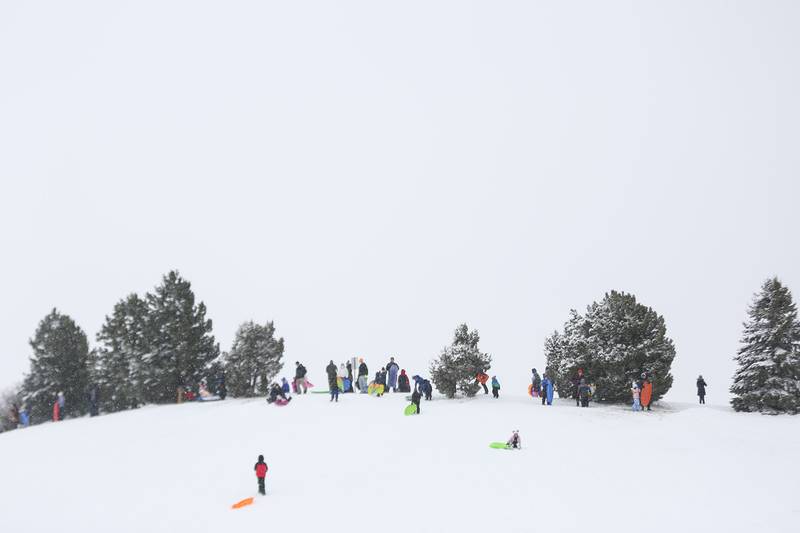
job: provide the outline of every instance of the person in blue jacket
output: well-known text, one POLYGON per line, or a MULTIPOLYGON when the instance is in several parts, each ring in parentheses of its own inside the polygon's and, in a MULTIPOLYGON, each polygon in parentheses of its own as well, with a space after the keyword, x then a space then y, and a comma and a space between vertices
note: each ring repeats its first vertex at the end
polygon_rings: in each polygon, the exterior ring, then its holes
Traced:
POLYGON ((499 382, 496 377, 497 376, 492 376, 492 382, 491 380, 492 390, 492 394, 494 398, 499 398, 499 394, 500 386, 499 382))
POLYGON ((290 386, 286 378, 284 376, 282 379, 282 385, 281 385, 284 395, 286 395, 290 393, 290 386))
POLYGON ((414 375, 412 378, 415 384, 414 389, 416 391, 418 391, 423 394, 426 400, 432 400, 432 386, 429 380, 423 378, 418 375, 414 375))
POLYGON ((549 376, 545 373, 542 378, 542 405, 552 405, 553 393, 553 384, 549 376))

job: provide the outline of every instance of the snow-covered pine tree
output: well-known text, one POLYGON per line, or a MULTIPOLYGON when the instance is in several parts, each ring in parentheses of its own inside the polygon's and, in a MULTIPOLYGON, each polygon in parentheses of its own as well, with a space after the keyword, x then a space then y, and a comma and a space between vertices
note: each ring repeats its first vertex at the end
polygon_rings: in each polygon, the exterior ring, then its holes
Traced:
POLYGON ((162 284, 146 296, 148 308, 147 341, 148 352, 143 358, 142 373, 145 402, 175 402, 179 387, 195 390, 203 377, 206 366, 219 355, 219 348, 212 333, 212 321, 206 318, 206 308, 203 302, 195 305, 195 296, 188 281, 182 278, 177 271, 172 271, 163 277, 162 284))
POLYGON ((730 391, 734 396, 731 402, 735 410, 773 414, 786 413, 797 414, 800 410, 800 325, 797 318, 797 311, 790 292, 776 277, 764 282, 760 293, 754 296, 754 300, 748 311, 749 319, 744 325, 744 332, 741 341, 742 345, 735 359, 739 366, 734 376, 730 391))
POLYGON ((548 370, 561 397, 570 397, 573 393, 574 387, 571 381, 578 368, 582 368, 589 382, 596 385, 595 400, 614 401, 628 401, 630 397, 630 383, 644 372, 649 374, 653 383, 653 401, 660 398, 671 388, 673 380, 670 370, 675 354, 674 342, 666 336, 665 320, 652 309, 637 302, 635 296, 622 292, 612 291, 605 295, 601 302, 595 302, 588 306, 585 316, 573 310, 569 320, 565 323, 563 335, 556 333, 544 343, 548 370))
POLYGON ((476 374, 481 371, 486 371, 491 367, 492 357, 487 353, 482 353, 478 346, 480 338, 477 330, 469 331, 467 324, 461 324, 455 331, 453 343, 449 346, 445 347, 439 357, 432 362, 430 368, 433 382, 437 390, 449 398, 453 398, 458 391, 469 397, 474 396, 481 387, 476 382, 476 374))
POLYGON ((61 314, 54 308, 39 324, 33 338, 29 342, 34 354, 30 358, 31 365, 30 371, 25 377, 22 389, 23 401, 29 406, 32 423, 40 423, 52 418, 53 405, 59 392, 63 392, 65 396, 65 410, 68 415, 84 414, 87 410, 87 388, 89 380, 89 350, 87 338, 83 330, 67 315, 61 314))
POLYGON ((284 338, 275 339, 274 322, 267 322, 264 326, 249 320, 239 326, 230 352, 224 357, 226 381, 229 392, 235 397, 250 397, 260 394, 266 394, 268 386, 283 366, 284 338))
POLYGON ((112 316, 106 316, 105 322, 96 338, 100 344, 94 354, 93 384, 98 386, 100 407, 102 411, 111 412, 134 408, 144 403, 144 397, 142 385, 142 361, 147 352, 148 333, 147 335, 148 311, 147 302, 134 293, 115 304, 112 316))

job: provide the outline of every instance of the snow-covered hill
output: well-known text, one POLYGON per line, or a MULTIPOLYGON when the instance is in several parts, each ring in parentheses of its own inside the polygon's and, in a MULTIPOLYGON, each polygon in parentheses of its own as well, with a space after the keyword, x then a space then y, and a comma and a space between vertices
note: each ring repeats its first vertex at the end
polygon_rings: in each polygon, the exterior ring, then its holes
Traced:
POLYGON ((421 417, 403 417, 403 395, 380 398, 346 395, 335 405, 324 395, 308 394, 279 409, 259 399, 153 407, 118 414, 46 424, 0 435, 0 526, 4 532, 148 533, 366 530, 384 533, 469 531, 700 532, 795 532, 800 530, 800 418, 736 414, 728 409, 664 403, 651 413, 632 413, 618 406, 579 409, 566 400, 548 408, 524 396, 424 403, 421 417), (257 493, 253 465, 261 452, 269 463, 268 494, 246 509, 231 510, 232 503, 257 493), (489 449, 488 442, 505 439, 518 428, 525 448, 520 452, 489 449))

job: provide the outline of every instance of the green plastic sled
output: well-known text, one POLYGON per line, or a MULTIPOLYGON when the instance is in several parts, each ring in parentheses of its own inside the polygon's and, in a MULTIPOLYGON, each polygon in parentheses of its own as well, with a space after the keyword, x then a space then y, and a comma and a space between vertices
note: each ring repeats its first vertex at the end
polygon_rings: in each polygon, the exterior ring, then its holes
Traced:
POLYGON ((404 413, 406 416, 413 415, 417 414, 417 408, 416 404, 411 404, 405 408, 404 413))
POLYGON ((507 443, 503 442, 491 442, 489 446, 494 449, 510 449, 510 448, 507 443))

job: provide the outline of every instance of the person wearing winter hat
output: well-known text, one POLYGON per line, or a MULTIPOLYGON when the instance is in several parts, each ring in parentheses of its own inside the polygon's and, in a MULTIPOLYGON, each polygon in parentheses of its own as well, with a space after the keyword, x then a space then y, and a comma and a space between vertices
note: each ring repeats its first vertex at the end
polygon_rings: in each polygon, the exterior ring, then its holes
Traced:
POLYGON ((406 373, 405 369, 401 369, 400 375, 398 377, 398 392, 411 392, 410 385, 409 377, 406 373))
POLYGON ((264 458, 263 454, 258 456, 258 461, 255 465, 254 468, 258 481, 258 490, 259 494, 265 495, 265 479, 268 469, 268 465, 264 462, 264 458))
POLYGON ((512 449, 521 449, 521 439, 519 435, 519 430, 514 430, 511 437, 507 442, 507 446, 512 449))
POLYGON ((495 399, 499 398, 499 394, 500 386, 499 382, 496 377, 497 376, 492 376, 491 380, 492 388, 492 394, 495 399))

